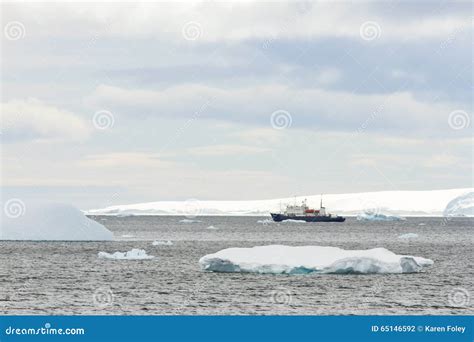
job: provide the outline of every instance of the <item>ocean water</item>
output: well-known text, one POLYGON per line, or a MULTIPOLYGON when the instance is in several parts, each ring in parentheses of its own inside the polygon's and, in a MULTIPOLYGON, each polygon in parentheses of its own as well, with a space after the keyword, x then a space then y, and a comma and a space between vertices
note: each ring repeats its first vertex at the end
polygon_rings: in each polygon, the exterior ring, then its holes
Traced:
POLYGON ((265 218, 249 217, 198 217, 201 222, 187 223, 180 222, 184 217, 103 217, 92 217, 114 232, 116 242, 0 242, 0 314, 59 314, 196 315, 288 315, 391 314, 396 315, 413 314, 474 315, 473 299, 474 285, 473 220, 468 218, 412 218, 399 222, 360 222, 350 217, 343 223, 258 223, 265 218), (384 247, 396 253, 420 256, 434 260, 434 265, 421 273, 382 275, 269 275, 202 272, 198 263, 200 257, 227 247, 247 247, 270 244, 336 246, 347 249, 362 249, 384 247), (133 248, 144 249, 156 259, 139 261, 98 259, 98 252, 127 251, 133 248), (154 239, 174 241, 172 246, 151 246, 154 239), (417 233, 416 239, 399 239, 400 234, 417 233))

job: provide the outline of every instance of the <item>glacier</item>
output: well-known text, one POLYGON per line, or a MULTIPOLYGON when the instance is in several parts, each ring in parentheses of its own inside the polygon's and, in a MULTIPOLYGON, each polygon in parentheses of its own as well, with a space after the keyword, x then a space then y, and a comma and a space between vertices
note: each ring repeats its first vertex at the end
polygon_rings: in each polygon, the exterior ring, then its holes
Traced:
POLYGON ((153 256, 147 255, 146 251, 142 249, 133 249, 127 252, 117 252, 113 253, 101 252, 98 253, 98 257, 101 258, 120 260, 143 260, 156 258, 153 256))
MULTIPOLYGON (((449 202, 458 197, 474 191, 473 187, 457 189, 421 191, 386 191, 342 194, 324 194, 323 198, 324 204, 331 213, 347 216, 356 216, 367 211, 383 212, 391 215, 404 216, 442 216, 449 202)), ((195 206, 199 207, 199 216, 266 216, 271 212, 279 211, 286 204, 299 203, 306 198, 310 207, 319 208, 320 195, 310 195, 286 198, 263 200, 235 201, 193 201, 193 213, 187 213, 188 201, 163 201, 111 206, 98 209, 91 209, 85 212, 91 215, 120 215, 124 213, 136 215, 165 215, 188 216, 196 213, 195 206)), ((469 196, 467 205, 473 205, 474 199, 469 196)))
POLYGON ((450 201, 447 205, 443 212, 444 216, 474 216, 474 192, 470 192, 459 196, 450 201))
POLYGON ((377 248, 366 250, 345 250, 337 247, 323 246, 299 246, 270 245, 266 246, 258 246, 251 248, 227 248, 216 253, 203 256, 199 261, 202 270, 214 272, 234 272, 268 274, 304 274, 308 273, 329 274, 365 274, 388 273, 411 273, 420 272, 423 268, 433 264, 432 260, 414 256, 398 255, 384 248, 377 248))
POLYGON ((11 216, 3 214, 0 227, 0 240, 23 240, 46 241, 104 241, 113 240, 113 233, 101 224, 85 216, 81 211, 70 205, 61 203, 37 202, 33 201, 24 203, 24 209, 21 215, 11 216))

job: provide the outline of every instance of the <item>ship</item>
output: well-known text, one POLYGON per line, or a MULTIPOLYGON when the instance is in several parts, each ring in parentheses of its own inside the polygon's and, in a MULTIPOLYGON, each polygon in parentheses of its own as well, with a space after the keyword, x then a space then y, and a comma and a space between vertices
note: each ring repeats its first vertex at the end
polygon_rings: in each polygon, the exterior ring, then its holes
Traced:
POLYGON ((287 205, 285 212, 275 213, 270 213, 272 218, 275 222, 279 222, 287 220, 299 220, 309 222, 345 222, 345 217, 340 216, 331 214, 326 212, 326 209, 323 205, 321 196, 320 208, 319 210, 308 208, 306 199, 302 201, 301 205, 287 205))

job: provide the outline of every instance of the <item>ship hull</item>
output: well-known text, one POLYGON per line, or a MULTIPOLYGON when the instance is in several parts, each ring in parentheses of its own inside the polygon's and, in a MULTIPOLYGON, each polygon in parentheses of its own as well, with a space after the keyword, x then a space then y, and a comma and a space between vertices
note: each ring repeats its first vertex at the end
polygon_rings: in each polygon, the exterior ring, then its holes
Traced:
POLYGON ((279 222, 287 220, 296 220, 308 222, 344 222, 345 218, 344 217, 336 216, 289 216, 282 214, 271 213, 272 218, 275 222, 279 222))

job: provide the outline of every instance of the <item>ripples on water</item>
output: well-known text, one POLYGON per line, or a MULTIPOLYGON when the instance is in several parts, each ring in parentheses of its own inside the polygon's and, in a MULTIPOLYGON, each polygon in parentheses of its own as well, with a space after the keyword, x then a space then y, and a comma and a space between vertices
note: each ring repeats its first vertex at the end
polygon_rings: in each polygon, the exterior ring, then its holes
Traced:
POLYGON ((401 222, 359 222, 350 217, 345 223, 301 223, 261 224, 256 217, 200 217, 198 223, 181 223, 181 217, 93 217, 115 233, 116 242, 0 242, 0 313, 5 314, 200 314, 297 314, 302 315, 367 314, 456 314, 473 315, 472 297, 474 290, 474 280, 472 218, 458 218, 447 221, 441 218, 410 218, 401 222), (201 256, 229 247, 248 247, 268 244, 307 245, 324 245, 352 249, 384 247, 398 254, 409 254, 433 259, 435 264, 422 273, 386 275, 292 275, 221 274, 201 272, 198 262, 201 256), (144 249, 156 259, 142 261, 98 259, 97 252, 129 251, 133 248, 144 249), (152 240, 173 240, 173 246, 152 246, 152 240), (397 237, 406 233, 417 233, 419 238, 404 240, 397 237), (210 225, 218 229, 207 229, 210 225))

